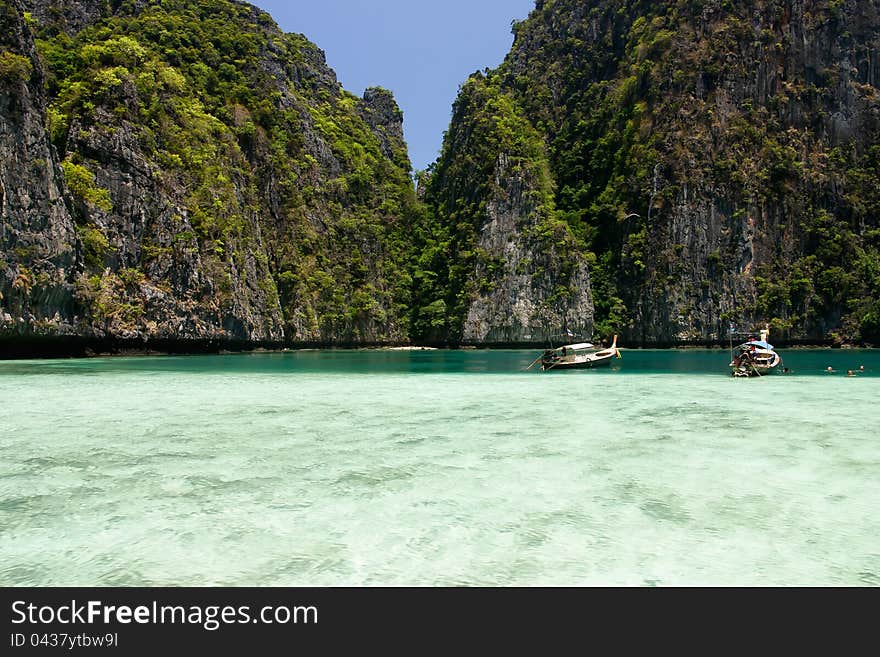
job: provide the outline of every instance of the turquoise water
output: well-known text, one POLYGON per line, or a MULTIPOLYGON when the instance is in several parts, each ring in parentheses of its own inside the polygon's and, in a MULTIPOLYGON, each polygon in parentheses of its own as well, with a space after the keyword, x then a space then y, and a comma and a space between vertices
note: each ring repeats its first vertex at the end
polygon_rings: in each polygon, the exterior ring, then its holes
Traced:
POLYGON ((880 436, 877 406, 880 396, 880 352, 782 350, 790 375, 738 380, 726 375, 727 351, 626 351, 610 370, 545 373, 523 370, 539 353, 526 351, 339 351, 192 357, 154 357, 0 362, 0 585, 851 585, 880 586, 880 436), (845 371, 862 365, 867 372, 848 378, 845 371))

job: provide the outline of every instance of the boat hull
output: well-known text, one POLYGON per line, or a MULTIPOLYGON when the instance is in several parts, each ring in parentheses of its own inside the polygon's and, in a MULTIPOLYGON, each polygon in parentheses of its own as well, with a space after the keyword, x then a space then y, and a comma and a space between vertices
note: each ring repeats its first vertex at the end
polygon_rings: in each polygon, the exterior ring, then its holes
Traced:
POLYGON ((732 368, 732 375, 736 377, 759 377, 774 374, 778 371, 775 366, 764 368, 760 367, 752 368, 739 367, 737 368, 732 368))
POLYGON ((546 361, 542 362, 542 369, 545 371, 551 371, 581 369, 589 369, 608 366, 615 357, 615 353, 605 356, 601 356, 597 358, 580 358, 576 357, 570 360, 550 361, 546 361))
POLYGON ((730 363, 729 367, 731 368, 732 375, 736 377, 759 377, 777 373, 782 371, 781 365, 783 360, 775 353, 773 358, 766 362, 747 362, 742 364, 734 362, 730 363))
POLYGON ((749 378, 762 376, 783 371, 781 358, 772 345, 767 342, 769 332, 769 328, 760 331, 761 341, 753 338, 737 347, 738 354, 730 363, 731 374, 735 377, 749 378))
POLYGON ((578 343, 547 350, 526 369, 530 369, 540 361, 542 371, 551 371, 577 369, 590 369, 609 365, 612 359, 621 357, 617 345, 617 336, 615 335, 610 348, 597 348, 591 343, 578 343))

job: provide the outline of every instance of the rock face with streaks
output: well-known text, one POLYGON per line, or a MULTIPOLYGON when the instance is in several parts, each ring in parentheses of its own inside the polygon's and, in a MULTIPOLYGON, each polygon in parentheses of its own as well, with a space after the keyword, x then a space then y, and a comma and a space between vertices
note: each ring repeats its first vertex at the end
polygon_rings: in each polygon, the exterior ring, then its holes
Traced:
POLYGON ((557 299, 553 298, 563 274, 560 256, 552 244, 532 238, 536 208, 530 192, 535 182, 525 171, 514 172, 509 158, 503 152, 499 157, 494 171, 493 192, 485 203, 486 222, 480 227, 476 247, 490 263, 498 263, 495 272, 489 272, 485 264, 479 263, 474 274, 477 279, 488 279, 492 282, 476 294, 469 306, 463 328, 462 341, 467 344, 497 343, 504 344, 545 343, 573 335, 593 335, 593 309, 588 268, 583 260, 575 261, 566 279, 568 293, 557 299))
POLYGON ((583 246, 560 216, 555 206, 553 182, 543 138, 523 114, 515 99, 499 85, 497 78, 477 74, 464 85, 454 107, 452 121, 444 142, 443 152, 425 184, 424 199, 434 213, 436 238, 427 245, 427 251, 442 251, 447 260, 437 259, 426 265, 441 273, 415 295, 426 303, 422 316, 413 323, 416 329, 457 344, 546 344, 549 339, 566 339, 572 334, 589 340, 594 332, 594 314, 588 262, 583 246), (440 318, 434 310, 444 311, 440 318))
POLYGON ((32 37, 18 5, 0 4, 0 163, 0 312, 0 331, 12 334, 25 334, 32 331, 60 334, 75 332, 75 311, 73 289, 77 260, 74 222, 66 202, 62 171, 45 128, 45 108, 44 77, 32 37))

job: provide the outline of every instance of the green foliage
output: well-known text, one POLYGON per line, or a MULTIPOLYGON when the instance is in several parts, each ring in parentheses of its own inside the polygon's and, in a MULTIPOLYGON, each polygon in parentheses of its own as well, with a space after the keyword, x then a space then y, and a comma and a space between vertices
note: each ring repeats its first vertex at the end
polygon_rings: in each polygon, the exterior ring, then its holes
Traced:
POLYGON ((103 328, 114 332, 135 330, 146 312, 140 301, 127 296, 126 287, 132 284, 132 273, 124 269, 119 275, 112 273, 94 274, 88 277, 84 275, 77 280, 75 287, 75 294, 80 303, 87 307, 94 318, 103 328))
POLYGON ((33 70, 33 66, 30 59, 16 54, 4 49, 0 53, 0 81, 26 81, 30 79, 33 70))
POLYGON ((95 186, 95 174, 85 167, 66 159, 61 164, 67 186, 70 191, 81 200, 105 211, 110 211, 112 207, 109 190, 95 186))
POLYGON ((862 339, 874 345, 880 344, 880 300, 874 300, 872 301, 866 301, 862 306, 858 315, 859 329, 862 339))
POLYGON ((78 226, 77 233, 80 241, 83 247, 85 263, 92 268, 102 268, 105 256, 110 250, 109 242, 106 236, 98 228, 91 226, 78 226))

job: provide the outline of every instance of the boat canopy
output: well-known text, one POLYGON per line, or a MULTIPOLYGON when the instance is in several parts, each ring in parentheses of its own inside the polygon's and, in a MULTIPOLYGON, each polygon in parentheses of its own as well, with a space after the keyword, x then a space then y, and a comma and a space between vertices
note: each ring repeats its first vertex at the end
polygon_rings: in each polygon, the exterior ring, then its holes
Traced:
POLYGON ((580 344, 566 345, 555 350, 560 351, 563 349, 574 351, 586 350, 595 348, 593 344, 587 343, 578 343, 580 344))
POLYGON ((774 347, 766 341, 762 340, 752 341, 743 344, 740 348, 753 346, 760 349, 773 351, 774 347))

